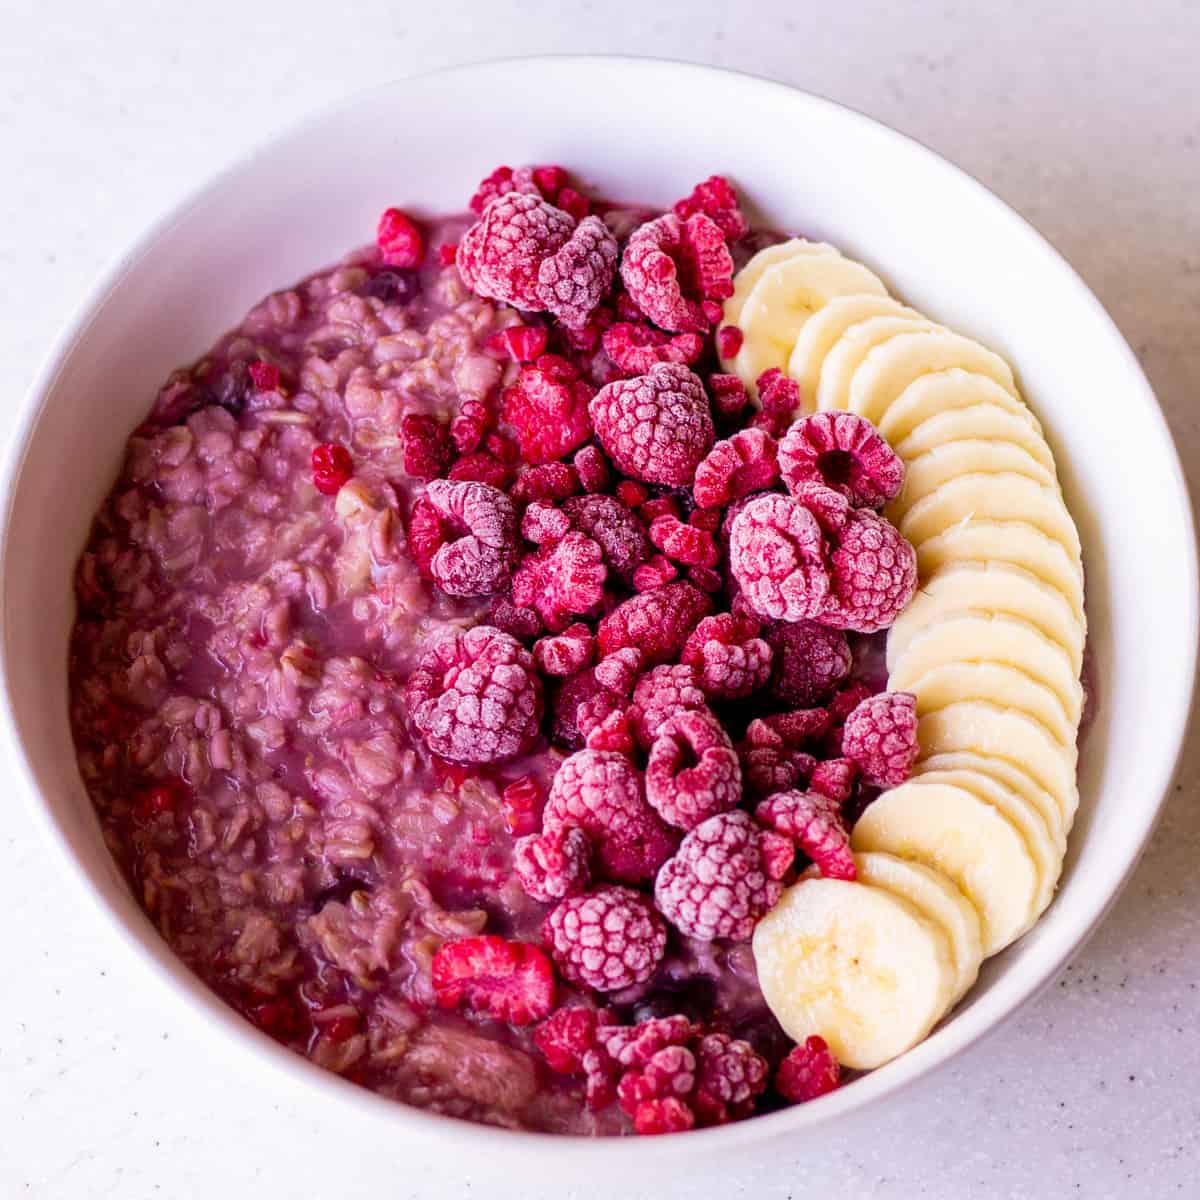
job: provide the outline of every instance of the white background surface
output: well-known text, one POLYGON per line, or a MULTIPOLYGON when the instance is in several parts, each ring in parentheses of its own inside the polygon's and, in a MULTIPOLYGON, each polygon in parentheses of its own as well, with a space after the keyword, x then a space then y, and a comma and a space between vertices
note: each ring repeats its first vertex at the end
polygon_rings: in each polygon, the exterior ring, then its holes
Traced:
MULTIPOLYGON (((142 0, 0 0, 0 438, 4 438, 39 357, 100 267, 183 192, 279 126, 352 89, 412 71, 472 58, 544 51, 631 52, 688 58, 770 75, 838 99, 920 138, 981 178, 1051 238, 1097 291, 1137 351, 1167 411, 1190 474, 1200 467, 1200 6, 1188 0, 972 4, 733 2, 624 0, 409 4, 405 1, 197 0, 186 6, 142 0)), ((626 1197, 920 1197, 1196 1196, 1200 1142, 1200 815, 1194 801, 1200 754, 1190 752, 1148 856, 1102 930, 1049 992, 989 1041, 896 1102, 790 1157, 731 1162, 724 1171, 620 1188, 626 1197)), ((554 1187, 538 1177, 498 1177, 487 1163, 451 1164, 352 1124, 297 1111, 277 1087, 238 1077, 236 1062, 206 1060, 207 1048, 79 904, 20 809, 0 800, 0 1130, 0 1198, 276 1198, 605 1197, 604 1179, 554 1187)))

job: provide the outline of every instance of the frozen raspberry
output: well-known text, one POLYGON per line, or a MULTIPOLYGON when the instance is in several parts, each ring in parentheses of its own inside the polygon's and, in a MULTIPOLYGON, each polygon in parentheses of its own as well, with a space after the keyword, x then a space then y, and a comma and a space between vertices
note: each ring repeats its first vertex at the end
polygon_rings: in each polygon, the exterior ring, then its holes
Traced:
POLYGON ((771 745, 757 745, 747 740, 739 744, 738 748, 746 791, 754 795, 764 796, 799 787, 807 780, 816 763, 812 755, 804 751, 790 748, 782 743, 771 745))
POLYGON ((398 208, 388 208, 380 217, 377 229, 377 242, 383 254, 383 260, 388 266, 410 270, 419 266, 424 255, 424 243, 420 231, 409 217, 398 208))
POLYGON ((722 507, 748 494, 771 487, 779 477, 776 446, 773 437, 761 430, 746 428, 729 439, 717 442, 696 468, 693 486, 696 503, 706 508, 722 507))
POLYGON ((454 1008, 464 1003, 474 1012, 517 1025, 528 1025, 545 1017, 553 1010, 556 990, 553 969, 547 955, 536 945, 485 935, 446 943, 434 954, 431 971, 432 983, 439 1008, 454 1008))
POLYGON ((508 581, 517 552, 515 511, 508 496, 488 484, 435 479, 428 485, 424 497, 440 519, 442 543, 433 555, 430 565, 431 576, 447 594, 460 597, 486 595, 495 592, 508 581))
POLYGON ((678 567, 663 555, 654 555, 635 570, 632 581, 634 590, 638 592, 645 592, 664 586, 677 578, 679 574, 678 567))
POLYGON ((675 204, 672 211, 683 220, 697 213, 702 213, 712 219, 719 227, 727 240, 736 242, 748 232, 748 224, 739 207, 735 190, 729 180, 722 176, 714 175, 697 185, 689 195, 675 204))
POLYGON ((562 540, 571 529, 570 521, 565 512, 554 505, 545 501, 538 500, 530 503, 521 517, 521 535, 524 539, 537 545, 551 545, 562 540))
POLYGON ((569 499, 562 505, 574 528, 590 537, 600 545, 607 566, 620 579, 628 583, 637 567, 648 558, 651 552, 650 542, 641 523, 619 498, 605 495, 588 495, 569 499))
POLYGON ((857 414, 831 411, 818 413, 796 421, 780 444, 780 460, 784 482, 793 492, 800 483, 817 482, 839 491, 856 507, 878 508, 898 495, 903 483, 904 464, 870 422, 857 414))
POLYGON ((627 714, 619 709, 612 712, 589 731, 586 740, 586 748, 599 751, 610 751, 630 757, 635 753, 636 746, 627 714))
POLYGON ((746 813, 739 810, 710 817, 686 835, 677 854, 662 867, 655 882, 655 898, 660 910, 683 935, 707 942, 719 938, 743 941, 749 938, 757 921, 776 904, 782 892, 782 884, 768 875, 763 852, 763 833, 746 813))
POLYGON ((683 711, 659 726, 647 763, 645 780, 647 800, 669 824, 688 831, 710 817, 734 808, 741 798, 741 771, 738 757, 720 723, 706 711, 683 711))
POLYGON ((642 484, 633 480, 623 480, 616 486, 615 493, 616 497, 622 504, 631 509, 637 509, 649 499, 649 490, 642 484))
POLYGON ((653 520, 649 529, 649 535, 653 544, 672 560, 683 565, 709 567, 715 566, 719 556, 712 533, 689 523, 682 523, 677 517, 667 514, 653 520))
POLYGON ((599 217, 589 216, 580 221, 567 241, 552 255, 543 259, 538 270, 537 289, 541 305, 570 329, 581 329, 609 289, 614 276, 618 255, 617 240, 599 217))
MULTIPOLYGON (((686 273, 695 291, 705 301, 714 302, 728 299, 733 293, 733 260, 720 227, 709 216, 697 212, 684 221, 683 254, 687 269, 686 273)), ((720 308, 713 314, 708 304, 702 307, 709 322, 714 323, 720 319, 720 308)))
POLYGON ((314 486, 324 495, 335 495, 353 474, 353 460, 345 447, 335 443, 323 443, 314 448, 311 455, 311 462, 314 486))
POLYGON ((622 1076, 617 1091, 619 1103, 628 1116, 637 1120, 637 1116, 647 1102, 660 1101, 672 1096, 685 1104, 696 1084, 696 1059, 690 1049, 682 1045, 670 1045, 659 1050, 641 1067, 627 1070, 622 1076))
POLYGON ((731 419, 743 412, 750 400, 745 385, 738 376, 727 374, 713 374, 708 377, 708 387, 711 394, 714 411, 722 418, 731 419))
POLYGON ((579 478, 573 466, 560 462, 552 462, 524 468, 510 490, 511 499, 523 504, 535 501, 562 500, 574 495, 579 491, 579 478))
POLYGON ((446 473, 452 456, 452 452, 447 427, 441 422, 427 415, 409 414, 401 418, 400 433, 403 450, 403 465, 405 473, 415 479, 426 482, 446 473))
POLYGON ((561 635, 540 638, 533 647, 534 660, 542 674, 565 677, 576 674, 590 666, 594 655, 595 642, 587 625, 580 623, 568 627, 561 635))
POLYGON ((695 1094, 689 1104, 703 1125, 716 1125, 751 1115, 755 1100, 765 1090, 768 1080, 768 1063, 749 1043, 724 1033, 707 1033, 697 1043, 694 1051, 697 1065, 695 1094))
POLYGON ((729 614, 720 614, 702 619, 686 641, 680 661, 694 668, 699 687, 710 697, 732 699, 746 697, 766 686, 771 674, 772 652, 770 645, 759 636, 759 625, 754 619, 729 614))
POLYGON ((842 751, 860 770, 866 783, 874 787, 887 788, 898 786, 908 778, 918 753, 916 699, 910 692, 879 693, 862 701, 846 718, 842 736, 842 751))
POLYGON ((531 834, 540 827, 542 810, 546 799, 543 788, 533 775, 524 775, 508 784, 501 794, 501 807, 508 831, 515 837, 531 834))
POLYGON ((576 827, 566 826, 545 834, 521 838, 515 845, 513 856, 514 869, 528 895, 539 902, 551 902, 579 895, 586 891, 590 882, 590 844, 586 834, 576 827))
POLYGON ((630 723, 641 746, 648 751, 658 736, 662 725, 678 714, 687 711, 707 711, 707 698, 699 686, 694 669, 687 665, 657 665, 639 679, 633 693, 629 713, 630 723))
POLYGON ((647 1136, 683 1132, 694 1128, 695 1118, 690 1108, 680 1099, 671 1096, 661 1099, 651 1099, 639 1104, 633 1116, 634 1128, 637 1134, 647 1136))
POLYGON ((824 877, 853 881, 858 877, 849 844, 849 834, 840 814, 840 804, 819 792, 791 790, 775 794, 756 806, 755 815, 760 822, 788 838, 814 862, 824 877))
POLYGON ((261 392, 273 392, 279 389, 281 381, 281 372, 277 365, 260 360, 256 360, 248 365, 247 372, 256 391, 261 392))
POLYGON ((717 349, 719 357, 726 362, 734 358, 740 350, 744 341, 743 331, 736 325, 728 324, 720 327, 717 333, 717 349))
POLYGON ((785 1099, 793 1103, 801 1103, 818 1097, 834 1090, 839 1086, 841 1070, 823 1038, 810 1035, 804 1043, 793 1048, 779 1066, 775 1078, 775 1089, 785 1099))
POLYGON ((633 1025, 609 1025, 596 1031, 596 1045, 620 1068, 643 1068, 664 1048, 672 1046, 684 1046, 701 1033, 703 1028, 682 1014, 674 1013, 665 1017, 650 1018, 633 1025))
POLYGON ((611 1019, 606 1011, 576 1005, 557 1009, 534 1031, 533 1040, 551 1070, 559 1074, 572 1075, 584 1073, 584 1057, 595 1051, 598 1025, 611 1019))
POLYGON ((514 191, 518 191, 536 195, 540 193, 532 172, 525 168, 518 175, 509 166, 499 166, 488 176, 481 181, 469 203, 470 210, 478 215, 482 214, 488 203, 500 196, 514 191))
POLYGON ((405 698, 415 727, 433 752, 456 763, 481 764, 508 759, 527 749, 536 738, 542 711, 541 687, 530 654, 514 638, 490 626, 483 625, 447 634, 425 653, 408 681, 405 698))
POLYGON ((722 590, 724 583, 722 576, 715 569, 699 566, 690 566, 687 571, 687 580, 702 591, 714 595, 722 590))
POLYGON ((502 394, 503 417, 517 431, 522 458, 529 464, 547 463, 560 459, 588 440, 593 435, 588 410, 594 391, 569 362, 555 355, 541 355, 534 364, 523 367, 515 383, 502 394))
POLYGON ((628 377, 646 373, 657 362, 672 362, 690 366, 697 361, 703 351, 704 341, 699 333, 667 334, 648 325, 628 322, 618 322, 603 332, 602 343, 605 351, 619 369, 628 377))
POLYGON ((600 874, 623 883, 638 883, 649 879, 674 850, 674 839, 644 797, 641 775, 629 760, 617 752, 581 750, 564 761, 556 772, 542 820, 547 833, 566 825, 579 826, 593 842, 600 874))
POLYGON ((702 529, 710 533, 716 533, 721 524, 722 514, 718 507, 696 507, 688 514, 687 523, 697 528, 702 529))
POLYGON ((669 493, 648 498, 641 506, 639 510, 639 518, 648 525, 658 518, 664 516, 670 516, 680 520, 682 511, 678 497, 669 493))
POLYGON ((634 231, 627 243, 620 267, 621 278, 629 295, 641 310, 657 325, 672 332, 705 332, 710 324, 700 305, 701 297, 692 290, 685 247, 686 225, 675 214, 667 214, 644 224, 634 231), (685 287, 691 294, 685 296, 685 287))
POLYGON ((546 917, 543 936, 559 969, 565 978, 603 992, 616 991, 649 979, 664 954, 667 938, 666 926, 647 898, 629 888, 608 886, 579 897, 564 900, 546 917))
POLYGON ((802 399, 797 382, 784 374, 780 368, 772 368, 758 376, 755 384, 762 412, 780 424, 780 429, 787 429, 802 408, 802 399))
POLYGON ((700 381, 685 365, 659 362, 644 375, 607 384, 591 401, 590 413, 596 434, 610 458, 621 471, 645 482, 672 485, 690 484, 697 465, 712 446, 714 434, 708 401, 700 381))
POLYGON ((596 542, 582 534, 571 531, 560 540, 525 558, 512 578, 512 597, 515 604, 533 607, 550 631, 565 629, 570 615, 586 613, 602 600, 607 572, 600 547, 596 542))
POLYGON ((515 606, 507 597, 498 597, 493 601, 488 614, 489 623, 523 642, 532 642, 542 633, 543 627, 537 614, 533 609, 515 606))
POLYGON ((601 655, 607 655, 627 646, 639 647, 649 664, 669 661, 681 650, 689 634, 701 618, 711 612, 712 604, 708 596, 687 582, 677 582, 630 597, 601 621, 596 632, 601 655))
POLYGON ((455 461, 448 474, 449 479, 459 482, 482 482, 503 491, 512 480, 512 472, 510 468, 485 451, 466 454, 455 461))
POLYGON ((484 439, 484 449, 499 461, 513 467, 521 458, 521 450, 516 440, 509 436, 492 430, 484 439))
POLYGON ((492 414, 488 405, 480 400, 468 397, 462 400, 457 413, 450 424, 450 437, 458 454, 469 454, 477 450, 492 420, 492 414))
POLYGON ((485 348, 488 353, 523 364, 532 362, 545 353, 548 341, 548 330, 543 326, 536 326, 517 324, 498 331, 490 335, 485 341, 485 348))
POLYGON ((818 618, 824 624, 863 633, 872 633, 889 627, 908 604, 917 586, 916 552, 894 526, 869 509, 853 510, 831 556, 832 586, 824 609, 818 618))
POLYGON ((811 773, 809 780, 809 789, 829 798, 839 805, 843 805, 851 796, 858 770, 851 760, 844 758, 834 758, 817 763, 811 773))
POLYGON ((774 652, 770 693, 786 704, 805 707, 823 700, 848 676, 852 663, 852 654, 845 634, 810 621, 782 622, 770 626, 763 635, 774 652))
POLYGON ((644 665, 644 656, 640 650, 635 647, 625 647, 606 656, 597 666, 595 672, 597 680, 616 695, 624 699, 632 697, 635 684, 644 665))
POLYGON ((790 748, 804 748, 820 740, 830 729, 832 722, 831 714, 826 710, 819 708, 808 708, 770 715, 751 722, 747 730, 747 738, 760 744, 774 744, 779 741, 790 748), (761 730, 763 736, 757 736, 761 730))
POLYGON ((590 494, 605 492, 610 484, 611 474, 608 462, 602 451, 597 446, 585 446, 576 453, 572 462, 584 491, 590 494))
POLYGON ((748 604, 760 616, 791 621, 815 618, 827 609, 830 587, 822 530, 813 514, 793 498, 769 493, 755 498, 736 517, 730 533, 730 567, 748 604))
POLYGON ((573 751, 582 748, 588 733, 611 713, 624 707, 622 699, 597 680, 595 669, 584 671, 564 681, 553 700, 550 738, 557 745, 573 751))
POLYGON ((537 311, 543 307, 538 282, 540 265, 556 253, 570 238, 576 223, 571 216, 536 196, 510 192, 488 203, 479 220, 465 232, 459 244, 456 260, 463 281, 477 294, 528 311, 537 311))

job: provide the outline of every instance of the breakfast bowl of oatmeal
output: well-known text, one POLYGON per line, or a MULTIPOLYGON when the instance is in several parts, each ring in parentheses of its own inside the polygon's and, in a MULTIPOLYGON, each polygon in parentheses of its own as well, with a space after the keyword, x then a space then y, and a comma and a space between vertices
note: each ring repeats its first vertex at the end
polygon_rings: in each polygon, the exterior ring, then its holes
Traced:
POLYGON ((1196 587, 1190 512, 1170 437, 1134 358, 1091 294, 1038 236, 979 186, 922 148, 839 107, 760 81, 672 64, 598 59, 489 64, 398 82, 301 127, 224 176, 142 242, 85 307, 36 386, 7 474, 3 591, 6 727, 23 789, 93 905, 226 1047, 298 1082, 313 1104, 354 1104, 385 1120, 500 1147, 723 1146, 809 1130, 881 1098, 966 1047, 1042 986, 1102 916, 1144 844, 1174 765, 1191 697, 1196 587), (436 138, 413 133, 410 112, 429 113, 436 138))

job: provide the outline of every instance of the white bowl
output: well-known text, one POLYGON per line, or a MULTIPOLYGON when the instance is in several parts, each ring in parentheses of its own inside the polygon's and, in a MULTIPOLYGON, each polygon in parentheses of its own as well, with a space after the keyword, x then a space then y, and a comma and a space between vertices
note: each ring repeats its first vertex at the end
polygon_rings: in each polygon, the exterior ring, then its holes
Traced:
POLYGON ((689 65, 615 58, 551 58, 480 64, 401 81, 361 95, 275 140, 213 182, 144 237, 108 275, 71 322, 33 390, 4 472, 5 518, 0 574, 4 731, 19 784, 87 898, 176 998, 179 1019, 206 1021, 226 1048, 301 1088, 312 1105, 351 1105, 408 1131, 445 1135, 490 1153, 535 1148, 568 1168, 601 1156, 613 1167, 681 1151, 693 1156, 805 1133, 883 1098, 963 1050, 1044 986, 1099 922, 1143 848, 1174 770, 1190 706, 1197 639, 1197 579, 1192 520, 1181 468, 1161 413, 1132 353, 1091 292, 1040 235, 976 182, 916 143, 836 104, 771 83, 689 65), (138 908, 112 862, 76 770, 67 717, 65 655, 73 615, 72 570, 94 514, 115 477, 124 443, 170 369, 201 354, 261 296, 302 276, 369 237, 378 210, 393 202, 434 212, 461 208, 475 181, 499 162, 565 162, 608 195, 665 204, 715 170, 732 175, 768 224, 828 240, 871 265, 906 301, 997 349, 1013 363, 1058 455, 1066 495, 1085 544, 1091 646, 1100 693, 1099 714, 1080 759, 1081 807, 1059 896, 1033 932, 987 964, 972 994, 930 1038, 902 1058, 817 1102, 730 1126, 671 1138, 590 1142, 477 1128, 391 1103, 321 1071, 272 1042, 228 1009, 176 960, 138 908))

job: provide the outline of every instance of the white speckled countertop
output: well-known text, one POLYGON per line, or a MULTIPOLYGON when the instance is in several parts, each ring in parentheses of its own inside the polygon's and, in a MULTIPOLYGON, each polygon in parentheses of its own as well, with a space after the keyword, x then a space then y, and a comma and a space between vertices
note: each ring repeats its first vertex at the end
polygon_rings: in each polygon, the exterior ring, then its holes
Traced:
MULTIPOLYGON (((102 265, 182 192, 277 127, 345 92, 401 73, 472 58, 544 51, 642 52, 736 66, 827 94, 916 136, 974 173, 1049 235, 1099 294, 1141 357, 1170 419, 1190 473, 1200 468, 1200 13, 1195 0, 1027 0, 966 4, 868 0, 819 11, 796 2, 449 0, 419 7, 394 0, 166 3, 153 0, 4 0, 0 57, 0 437, 57 327, 102 265)), ((1196 1197, 1200 1142, 1200 808, 1200 751, 1191 750, 1150 850, 1111 917, 1054 987, 1008 1026, 916 1090, 793 1158, 731 1162, 724 1172, 670 1178, 623 1194, 766 1200, 827 1194, 849 1197, 1196 1197)), ((313 1121, 249 1077, 230 1082, 228 1062, 206 1062, 203 1043, 107 939, 101 924, 56 883, 57 864, 17 804, 0 807, 0 901, 6 965, 0 988, 0 1198, 51 1200, 339 1197, 539 1197, 539 1180, 495 1179, 484 1162, 467 1178, 426 1152, 411 1162, 404 1146, 368 1140, 349 1122, 313 1121)), ((601 1200, 605 1187, 590 1181, 552 1194, 601 1200)))

